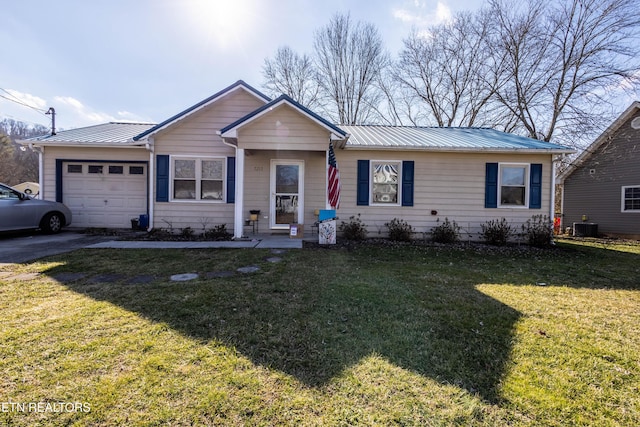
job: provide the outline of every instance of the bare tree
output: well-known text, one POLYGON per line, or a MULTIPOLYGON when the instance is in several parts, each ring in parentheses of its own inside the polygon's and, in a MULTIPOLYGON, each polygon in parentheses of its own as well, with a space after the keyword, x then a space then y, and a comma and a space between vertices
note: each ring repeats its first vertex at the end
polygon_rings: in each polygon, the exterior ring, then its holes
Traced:
POLYGON ((17 139, 22 139, 45 134, 48 130, 45 126, 39 125, 30 125, 26 123, 9 119, 3 119, 0 123, 0 181, 10 185, 15 185, 22 182, 29 181, 38 181, 38 154, 14 141, 17 139))
POLYGON ((414 100, 408 104, 423 105, 419 110, 409 114, 411 122, 433 124, 440 126, 480 126, 495 118, 490 115, 496 104, 491 105, 497 82, 496 68, 493 63, 494 59, 488 46, 489 40, 488 36, 489 24, 485 11, 476 14, 466 13, 458 13, 451 22, 432 27, 428 32, 413 31, 404 41, 404 47, 394 68, 395 79, 401 83, 405 90, 405 95, 414 100))
POLYGON ((500 0, 490 0, 490 11, 495 20, 497 52, 501 52, 505 67, 497 98, 511 112, 528 136, 548 141, 554 138, 570 144, 576 137, 587 133, 600 123, 610 107, 611 95, 619 92, 611 90, 625 83, 637 86, 640 67, 637 60, 640 53, 638 46, 639 21, 636 0, 569 0, 564 2, 548 3, 529 1, 516 4, 500 0))
POLYGON ((301 56, 296 53, 287 45, 278 49, 273 59, 266 58, 263 68, 263 75, 265 79, 264 86, 270 96, 278 96, 281 94, 286 94, 301 104, 312 109, 319 107, 319 92, 318 77, 312 61, 306 54, 301 56))
POLYGON ((383 69, 389 65, 389 59, 383 48, 382 38, 374 25, 360 22, 352 24, 350 16, 337 14, 332 19, 328 25, 315 32, 314 42, 315 62, 318 72, 320 86, 324 96, 328 99, 327 113, 339 123, 347 125, 362 124, 376 120, 376 108, 384 97, 376 84, 383 69))

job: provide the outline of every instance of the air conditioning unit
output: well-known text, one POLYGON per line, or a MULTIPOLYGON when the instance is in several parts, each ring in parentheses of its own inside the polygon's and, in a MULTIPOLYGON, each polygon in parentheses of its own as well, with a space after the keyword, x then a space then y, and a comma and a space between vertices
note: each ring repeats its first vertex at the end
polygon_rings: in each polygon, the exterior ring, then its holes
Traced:
POLYGON ((580 237, 598 237, 598 224, 594 223, 573 223, 573 236, 580 237))

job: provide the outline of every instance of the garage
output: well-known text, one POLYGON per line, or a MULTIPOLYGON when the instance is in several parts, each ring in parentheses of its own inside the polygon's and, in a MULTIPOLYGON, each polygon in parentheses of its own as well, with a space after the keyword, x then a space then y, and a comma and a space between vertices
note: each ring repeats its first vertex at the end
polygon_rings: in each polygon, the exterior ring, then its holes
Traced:
POLYGON ((73 214, 73 227, 118 228, 131 228, 131 219, 147 213, 147 163, 82 161, 65 161, 62 166, 62 179, 63 201, 71 210, 73 214))

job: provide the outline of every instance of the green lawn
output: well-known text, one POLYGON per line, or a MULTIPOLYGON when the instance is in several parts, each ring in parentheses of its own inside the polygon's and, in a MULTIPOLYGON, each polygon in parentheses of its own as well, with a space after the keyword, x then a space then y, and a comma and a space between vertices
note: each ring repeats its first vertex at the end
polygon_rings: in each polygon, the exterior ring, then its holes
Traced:
POLYGON ((623 426, 640 425, 640 245, 566 241, 551 249, 461 247, 367 246, 357 248, 289 250, 278 263, 268 262, 268 250, 85 250, 2 268, 20 278, 0 277, 0 425, 451 425, 574 425, 623 426), (25 411, 15 405, 33 403, 79 402, 84 411, 25 411), (207 273, 235 270, 248 264, 261 267, 257 273, 207 278, 207 273), (198 280, 172 283, 168 276, 180 273, 199 273, 198 280), (148 283, 134 283, 134 278, 153 275, 148 283), (110 274, 109 283, 99 280, 110 274))

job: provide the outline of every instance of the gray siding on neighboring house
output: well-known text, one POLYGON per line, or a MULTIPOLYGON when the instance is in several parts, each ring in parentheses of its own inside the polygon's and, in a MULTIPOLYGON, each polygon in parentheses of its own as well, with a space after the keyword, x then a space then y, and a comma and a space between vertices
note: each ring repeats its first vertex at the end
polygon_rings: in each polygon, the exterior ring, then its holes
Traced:
POLYGON ((631 128, 630 122, 639 115, 634 115, 622 125, 600 145, 564 180, 563 224, 566 228, 576 222, 581 222, 584 214, 588 223, 598 223, 598 233, 608 234, 640 236, 640 212, 622 212, 622 186, 640 186, 640 130, 631 128))

